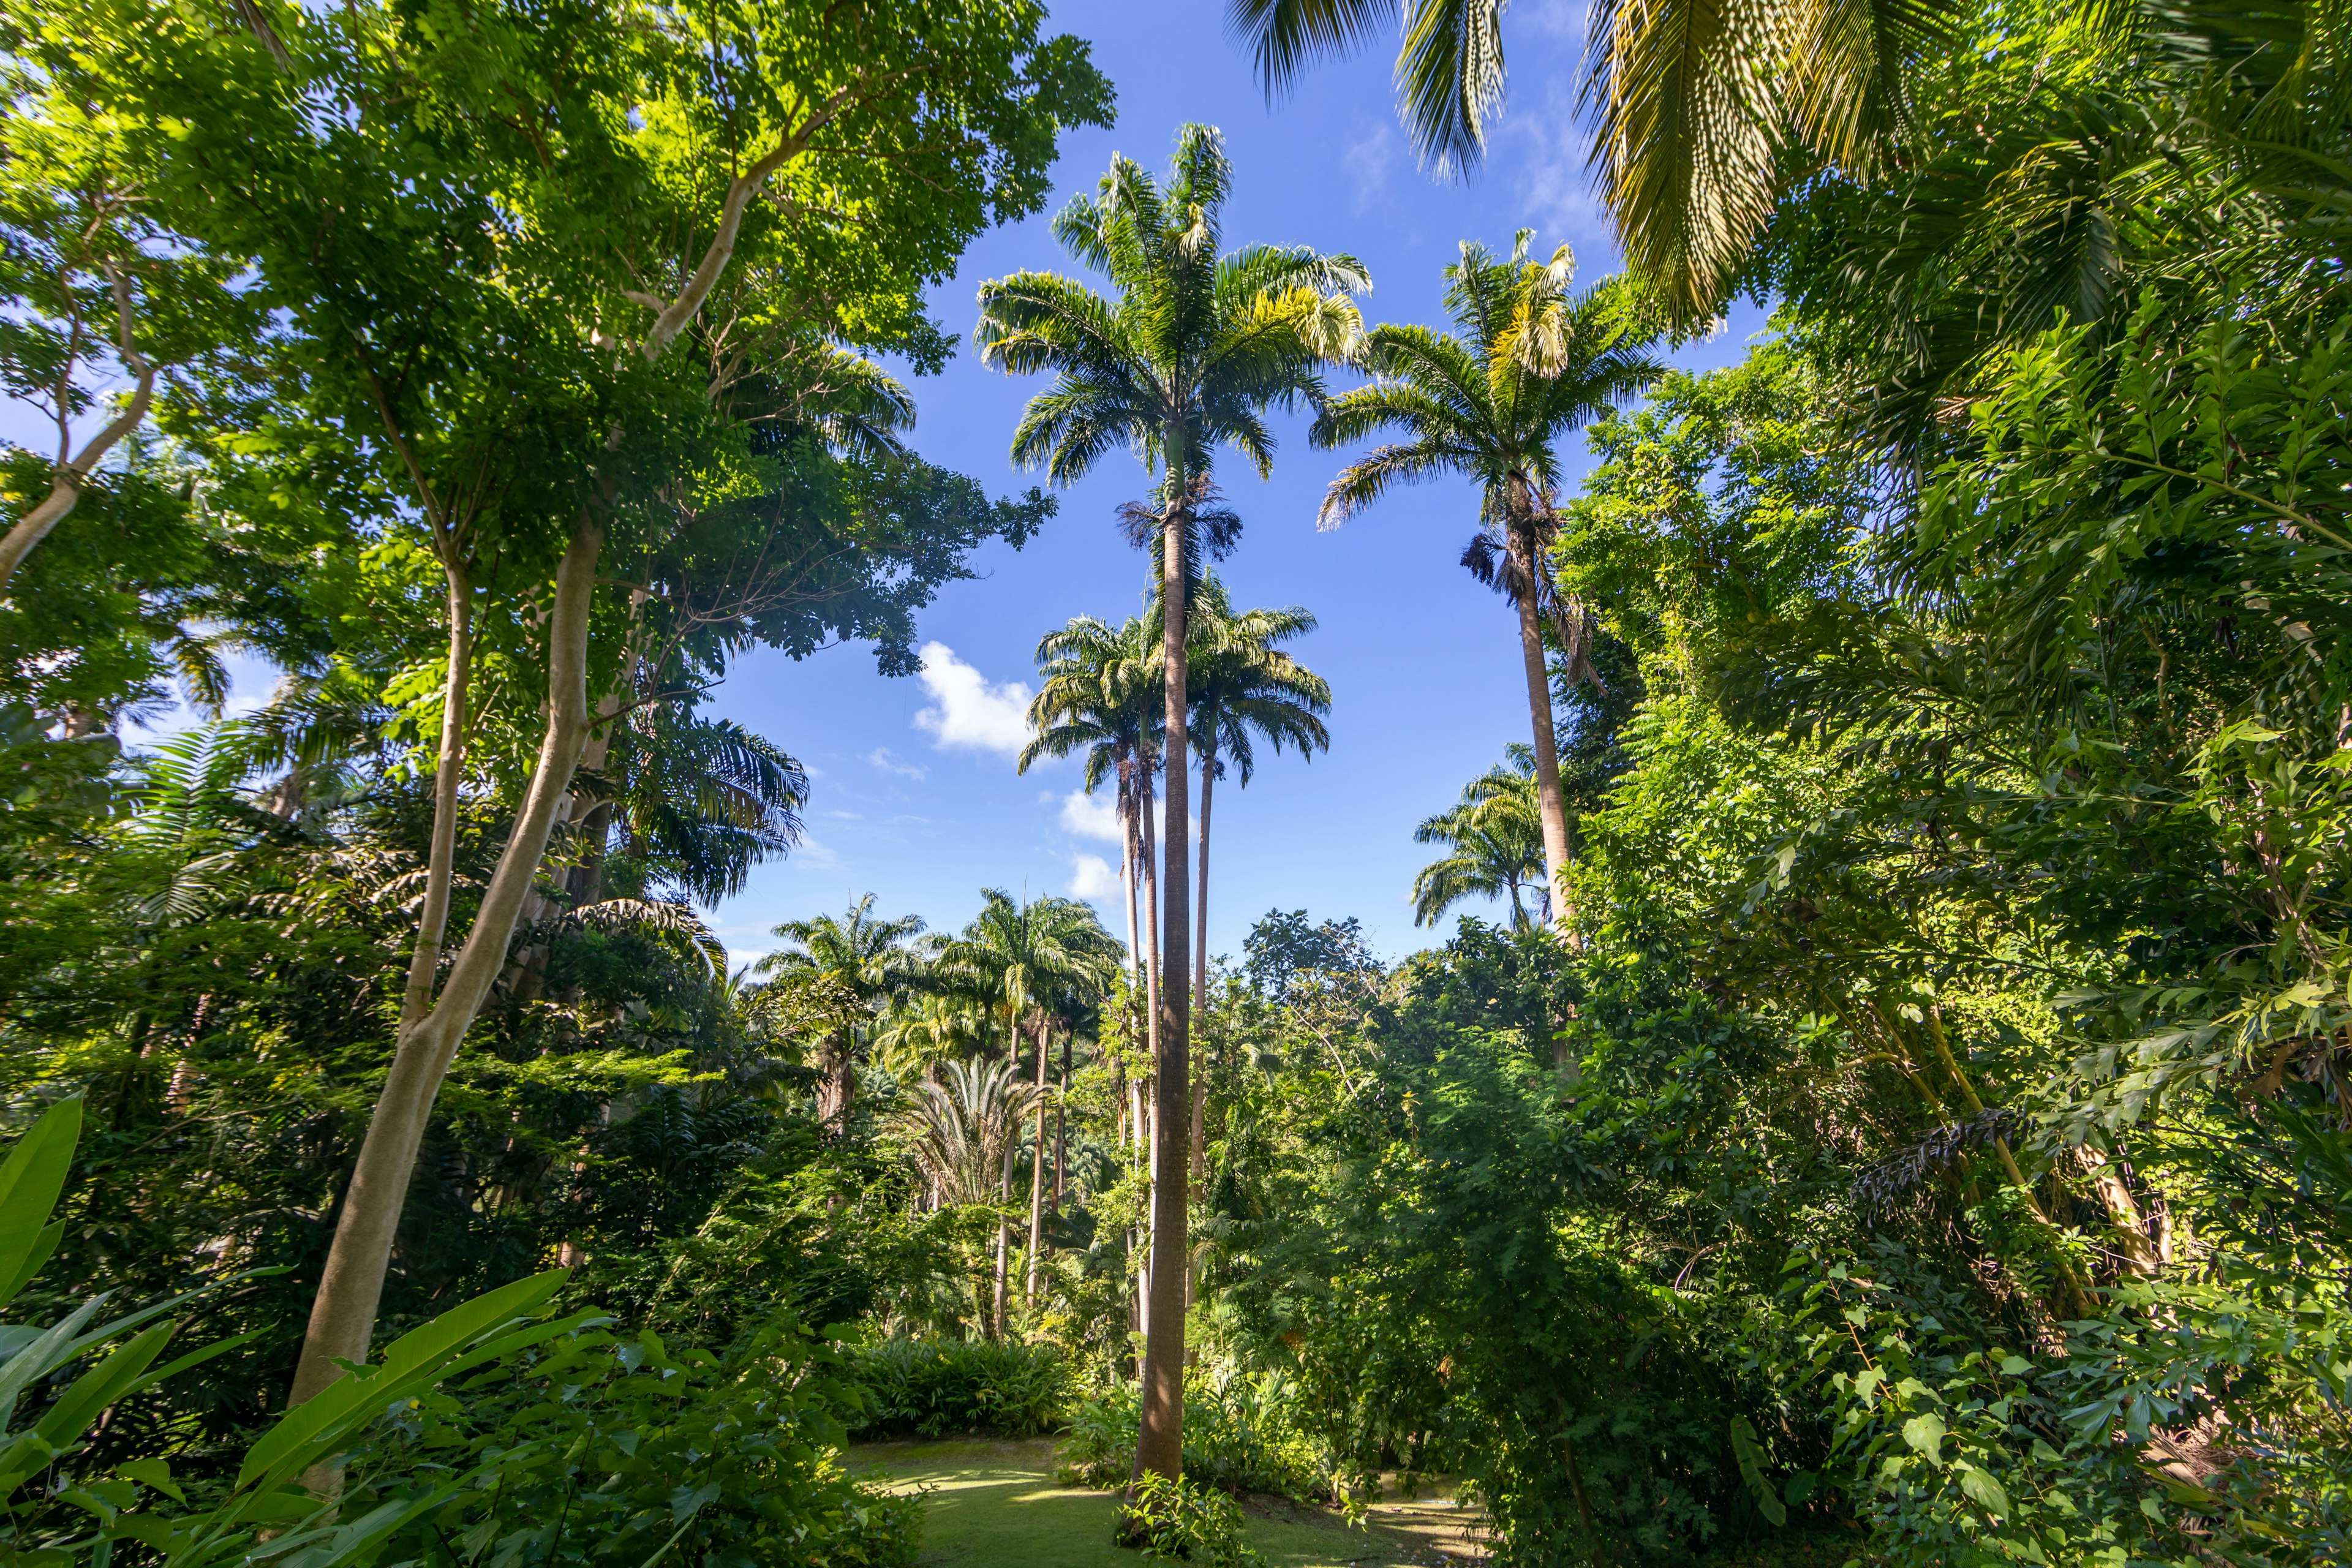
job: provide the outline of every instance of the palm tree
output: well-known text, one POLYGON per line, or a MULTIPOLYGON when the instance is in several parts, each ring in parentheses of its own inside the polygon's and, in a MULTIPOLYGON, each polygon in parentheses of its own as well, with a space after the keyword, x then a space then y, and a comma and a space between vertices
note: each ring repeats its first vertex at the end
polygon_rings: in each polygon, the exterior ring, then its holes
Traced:
MULTIPOLYGON (((1141 971, 1149 950, 1139 942, 1135 903, 1139 865, 1149 863, 1144 847, 1160 730, 1165 717, 1164 679, 1157 632, 1148 620, 1132 617, 1117 629, 1093 617, 1079 616, 1041 639, 1034 657, 1043 683, 1027 713, 1034 736, 1021 754, 1016 770, 1023 774, 1039 759, 1085 753, 1083 787, 1089 795, 1109 780, 1120 825, 1123 851, 1121 879, 1125 900, 1130 991, 1146 990, 1141 971)), ((1157 953, 1150 955, 1147 1037, 1157 1042, 1157 953)))
POLYGON ((1424 821, 1414 834, 1416 843, 1447 846, 1453 853, 1422 869, 1413 886, 1416 924, 1434 926, 1447 910, 1466 898, 1508 896, 1514 930, 1524 930, 1529 922, 1520 889, 1532 883, 1540 893, 1545 885, 1545 857, 1540 798, 1532 749, 1514 744, 1509 766, 1498 766, 1466 786, 1457 805, 1424 821))
POLYGON ((759 961, 756 971, 783 983, 822 988, 826 1025, 819 1055, 818 1121, 836 1131, 845 1131, 855 1091, 854 1047, 858 1026, 845 1011, 845 1003, 854 1003, 866 1019, 913 985, 920 970, 919 960, 907 944, 924 929, 919 916, 881 921, 871 916, 875 895, 863 895, 843 918, 825 916, 779 923, 772 932, 791 945, 759 961))
MULTIPOLYGON (((1192 707, 1190 729, 1201 738, 1201 805, 1192 994, 1204 996, 1213 787, 1229 756, 1237 767, 1239 786, 1246 787, 1255 772, 1254 738, 1265 740, 1276 752, 1293 745, 1305 761, 1330 744, 1323 719, 1329 710, 1329 685, 1276 646, 1315 630, 1316 618, 1302 607, 1234 612, 1225 585, 1213 574, 1202 577, 1194 605, 1187 685, 1192 707)), ((1192 1096, 1190 1122, 1190 1154, 1194 1183, 1205 1178, 1205 1068, 1202 1085, 1192 1096)))
POLYGON ((1298 247, 1249 247, 1221 255, 1219 218, 1232 175, 1219 132, 1204 125, 1183 126, 1165 189, 1130 160, 1116 157, 1095 198, 1077 198, 1055 219, 1055 235, 1076 259, 1108 275, 1118 293, 1108 300, 1074 278, 1031 271, 982 284, 977 336, 984 363, 1011 374, 1055 372, 1056 384, 1030 402, 1012 445, 1016 461, 1045 465, 1055 483, 1073 483, 1115 446, 1130 445, 1160 477, 1167 844, 1158 1058, 1159 1145, 1155 1150, 1152 1327, 1138 1466, 1173 1479, 1181 1470, 1185 1198, 1180 1126, 1188 1080, 1190 904, 1182 853, 1189 814, 1183 654, 1189 607, 1183 574, 1193 477, 1210 472, 1213 448, 1230 446, 1267 475, 1275 446, 1265 412, 1323 399, 1322 366, 1353 356, 1362 341, 1361 319, 1349 293, 1370 281, 1358 262, 1298 247))
POLYGON ((1447 307, 1462 337, 1414 326, 1381 326, 1371 334, 1369 359, 1376 380, 1331 402, 1313 427, 1316 445, 1331 447, 1398 426, 1409 439, 1377 448, 1341 471, 1329 487, 1318 521, 1334 526, 1397 484, 1443 475, 1471 477, 1481 488, 1481 527, 1463 554, 1462 563, 1515 605, 1529 707, 1554 919, 1565 918, 1568 840, 1542 632, 1548 619, 1561 640, 1571 683, 1589 678, 1590 616, 1581 605, 1559 592, 1543 560, 1558 531, 1549 497, 1560 476, 1560 438, 1644 388, 1663 369, 1648 353, 1646 333, 1626 321, 1618 290, 1604 286, 1580 296, 1570 293, 1573 261, 1563 245, 1545 266, 1528 258, 1531 231, 1521 230, 1507 261, 1469 242, 1448 270, 1447 307))
MULTIPOLYGON (((1087 903, 1049 895, 1019 904, 1002 889, 984 889, 982 909, 958 941, 942 949, 936 964, 949 984, 961 983, 1000 1012, 1007 1026, 1007 1062, 1017 1062, 1021 1025, 1030 1025, 1035 1044, 1035 1117, 1026 1299, 1034 1300, 1038 1284, 1038 1254, 1042 1233, 1045 1119, 1048 1051, 1048 1016, 1065 997, 1106 992, 1118 967, 1118 946, 1087 903)), ((1001 1333, 1006 1309, 1008 1223, 1000 1219, 996 1261, 996 1321, 1001 1333)))
MULTIPOLYGON (((1950 0, 1871 0, 1861 5, 1770 0, 1743 10, 1694 0, 1600 0, 1591 18, 1582 108, 1596 134, 1591 160, 1627 261, 1683 317, 1707 310, 1728 292, 1793 169, 1809 177, 1823 163, 1865 177, 1913 121, 1908 87, 1922 63, 1954 42, 1950 0), (1812 155, 1805 163, 1785 157, 1791 142, 1812 155)), ((1234 28, 1255 47, 1258 75, 1271 92, 1293 82, 1313 57, 1347 53, 1402 15, 1403 37, 1396 68, 1401 113, 1422 159, 1438 169, 1465 170, 1478 162, 1505 88, 1500 0, 1228 0, 1234 28)))

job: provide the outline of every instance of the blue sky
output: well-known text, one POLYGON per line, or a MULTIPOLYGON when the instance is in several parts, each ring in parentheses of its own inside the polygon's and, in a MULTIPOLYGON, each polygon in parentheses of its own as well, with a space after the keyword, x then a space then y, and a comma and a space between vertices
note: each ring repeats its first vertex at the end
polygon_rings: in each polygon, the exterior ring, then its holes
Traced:
MULTIPOLYGON (((718 691, 716 709, 763 733, 807 763, 814 783, 802 847, 753 873, 746 892, 708 913, 739 960, 770 950, 774 922, 839 908, 871 890, 882 913, 919 913, 935 928, 960 928, 986 888, 1093 896, 1118 931, 1110 814, 1079 794, 1076 763, 1013 771, 1038 636, 1079 613, 1120 619, 1140 608, 1147 563, 1118 538, 1112 511, 1148 485, 1135 461, 1118 455, 1061 496, 1061 513, 1022 552, 992 545, 976 559, 977 578, 948 587, 919 622, 931 659, 921 678, 881 679, 866 648, 834 648, 803 662, 755 652, 718 691)), ((1239 552, 1221 568, 1238 605, 1303 605, 1322 622, 1294 651, 1333 686, 1332 749, 1312 762, 1266 757, 1249 789, 1220 788, 1212 855, 1210 952, 1236 956, 1248 925, 1272 907, 1360 917, 1377 949, 1393 958, 1441 937, 1412 923, 1407 889, 1429 854, 1411 833, 1528 731, 1513 616, 1456 563, 1477 508, 1466 483, 1399 491, 1339 531, 1316 531, 1317 503, 1343 456, 1311 449, 1301 418, 1285 421, 1273 479, 1263 484, 1236 458, 1219 470, 1229 500, 1246 521, 1239 552)), ((1588 282, 1617 263, 1605 222, 1592 203, 1572 106, 1584 9, 1573 0, 1521 0, 1507 16, 1510 95, 1485 168, 1469 183, 1435 183, 1419 173, 1393 113, 1389 47, 1311 71, 1297 91, 1269 106, 1223 24, 1223 0, 1178 0, 1157 5, 1064 0, 1052 25, 1087 38, 1118 93, 1117 125, 1067 137, 1046 214, 1095 184, 1115 152, 1162 167, 1181 122, 1201 119, 1223 129, 1237 175, 1225 219, 1228 242, 1299 243, 1357 256, 1373 275, 1367 320, 1441 321, 1442 271, 1465 238, 1505 248, 1518 226, 1533 227, 1540 252, 1568 241, 1588 282)), ((1037 482, 1006 458, 1022 405, 1044 383, 984 373, 967 338, 942 375, 915 381, 918 450, 1006 494, 1037 482)), ((934 314, 952 332, 969 334, 980 280, 1025 268, 1073 268, 1039 218, 982 236, 934 298, 934 314)), ((1677 356, 1693 367, 1731 363, 1763 325, 1759 312, 1742 307, 1721 336, 1677 356)), ((23 407, 0 412, 0 436, 45 447, 51 439, 23 407)), ((235 660, 236 708, 266 696, 273 671, 235 660)))
MULTIPOLYGON (((771 736, 811 766, 814 785, 802 851, 754 873, 746 893, 713 912, 722 938, 740 954, 773 946, 768 926, 876 892, 879 910, 959 926, 976 908, 978 889, 1087 893, 1110 886, 1118 856, 1108 811, 1079 797, 1075 763, 1013 773, 1018 704, 1035 685, 1031 656, 1039 635, 1078 613, 1121 618, 1140 608, 1146 561, 1118 540, 1111 513, 1147 484, 1133 459, 1120 455, 1062 495, 1060 515, 1022 552, 993 546, 921 618, 923 639, 941 650, 921 679, 883 680, 863 650, 834 650, 802 663, 754 654, 720 689, 717 708, 771 736)), ((1314 512, 1341 455, 1313 450, 1299 419, 1286 422, 1270 483, 1230 459, 1220 479, 1246 525, 1238 552, 1221 568, 1239 605, 1304 605, 1322 625, 1295 650, 1334 688, 1329 753, 1265 759, 1249 789, 1220 788, 1213 821, 1210 951, 1237 956, 1249 924, 1272 907, 1360 917, 1378 949, 1393 957, 1439 938, 1413 926, 1407 890, 1430 853, 1411 834, 1528 729, 1512 615, 1455 563, 1475 521, 1475 493, 1465 484, 1402 490, 1339 531, 1317 532, 1314 512)), ((1533 226, 1539 248, 1571 243, 1586 281, 1610 271, 1617 258, 1585 178, 1585 145, 1571 116, 1582 6, 1522 0, 1507 16, 1511 97, 1486 166, 1468 184, 1435 184, 1417 170, 1392 109, 1389 49, 1312 72, 1297 92, 1269 107, 1224 26, 1222 0, 1150 5, 1063 3, 1053 24, 1088 39, 1119 94, 1117 125, 1067 138, 1047 213, 1095 184, 1115 152, 1160 168, 1184 120, 1221 127, 1236 171, 1225 236, 1354 253, 1372 272, 1368 320, 1440 321, 1441 272, 1465 237, 1506 248, 1517 226, 1533 226)), ((916 382, 919 450, 1003 492, 1035 483, 1005 456, 1022 405, 1044 383, 982 372, 968 341, 943 375, 916 382)), ((1073 269, 1039 218, 982 237, 935 297, 935 314, 950 331, 969 333, 979 281, 1027 267, 1073 269)), ((1762 323, 1747 310, 1720 339, 1680 356, 1693 365, 1728 363, 1762 323)), ((1098 902, 1116 930, 1124 920, 1111 893, 1098 902)))

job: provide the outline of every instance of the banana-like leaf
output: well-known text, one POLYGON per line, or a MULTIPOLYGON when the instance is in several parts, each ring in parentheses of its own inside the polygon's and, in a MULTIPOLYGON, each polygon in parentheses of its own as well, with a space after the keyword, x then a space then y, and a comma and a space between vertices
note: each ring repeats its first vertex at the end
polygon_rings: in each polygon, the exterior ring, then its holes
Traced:
POLYGON ((306 1458, 289 1469, 289 1461, 340 1436, 355 1416, 372 1416, 420 1381, 429 1383, 453 1370, 450 1364, 469 1343, 545 1304, 568 1279, 569 1270, 556 1269, 522 1279, 467 1301, 394 1342, 377 1367, 344 1376, 286 1415, 250 1447, 236 1480, 239 1489, 269 1474, 296 1475, 310 1462, 306 1458))
MULTIPOLYGON (((177 1325, 166 1323, 154 1326, 121 1347, 70 1384, 40 1420, 35 1430, 50 1447, 61 1451, 79 1439, 86 1429, 108 1407, 131 1389, 169 1341, 177 1325)), ((7 1490, 17 1478, 0 1474, 0 1491, 7 1490)))
POLYGON ((53 1211, 63 1186, 81 1125, 81 1101, 69 1099, 52 1107, 23 1135, 0 1168, 0 1307, 4 1307, 20 1291, 47 1256, 43 1244, 53 1211))
POLYGON ((20 1392, 35 1379, 43 1376, 71 1358, 77 1342, 74 1336, 106 1300, 101 1296, 89 1299, 66 1318, 46 1331, 0 1365, 0 1428, 5 1428, 6 1415, 20 1392))
POLYGON ((62 1221, 48 1225, 39 1232, 29 1253, 24 1259, 14 1279, 0 1279, 0 1305, 14 1300, 32 1279, 53 1254, 61 1237, 65 1227, 62 1221))

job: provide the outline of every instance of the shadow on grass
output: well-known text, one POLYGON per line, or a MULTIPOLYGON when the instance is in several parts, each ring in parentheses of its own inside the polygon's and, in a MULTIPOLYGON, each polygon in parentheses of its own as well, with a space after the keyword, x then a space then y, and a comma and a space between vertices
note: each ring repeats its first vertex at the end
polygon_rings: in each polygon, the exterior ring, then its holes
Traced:
MULTIPOLYGON (((852 1449, 847 1462, 898 1489, 928 1491, 922 1563, 926 1568, 1144 1568, 1139 1554, 1113 1546, 1116 1500, 1111 1493, 1055 1486, 1049 1442, 952 1441, 878 1445, 852 1449)), ((1251 1541, 1276 1568, 1404 1568, 1425 1559, 1386 1531, 1351 1531, 1332 1516, 1285 1508, 1282 1518, 1254 1510, 1248 1527, 1251 1541)))

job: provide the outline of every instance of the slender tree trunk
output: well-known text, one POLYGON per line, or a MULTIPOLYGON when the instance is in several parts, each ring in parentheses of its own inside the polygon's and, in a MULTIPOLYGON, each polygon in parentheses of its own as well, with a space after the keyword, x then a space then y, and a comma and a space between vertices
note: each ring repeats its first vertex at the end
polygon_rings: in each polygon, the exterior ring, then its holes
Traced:
MULTIPOLYGON (((1183 1131, 1189 1124, 1190 907, 1185 843, 1189 823, 1186 653, 1188 610, 1183 553, 1185 476, 1173 459, 1168 471, 1170 502, 1163 525, 1161 589, 1166 696, 1165 839, 1168 847, 1160 868, 1164 913, 1154 1121, 1150 1308, 1137 1468, 1173 1479, 1181 1475, 1188 1203, 1183 1131)), ((1171 459, 1181 447, 1171 442, 1171 459)))
POLYGON ((1037 1026, 1035 1086, 1039 1093, 1034 1116, 1032 1184, 1024 1290, 1024 1300, 1034 1307, 1039 1289, 1045 1191, 1046 1100, 1049 1026, 1042 1016, 1037 1026))
POLYGON ((1528 692, 1543 836, 1548 864, 1551 914, 1555 923, 1564 923, 1570 912, 1567 885, 1570 853, 1551 700, 1535 591, 1538 569, 1531 534, 1522 521, 1527 504, 1524 482, 1514 478, 1511 489, 1512 522, 1511 549, 1522 577, 1523 590, 1517 596, 1520 643, 1528 692))
POLYGON ((1065 1195, 1066 1156, 1066 1113, 1071 1073, 1074 1029, 1065 1029, 1058 1096, 1056 1100, 1054 1165, 1053 1211, 1058 1218, 1065 1195))
POLYGON ((362 1363, 368 1354, 382 1289, 415 1158, 440 1082, 500 970, 525 896, 537 875, 558 807, 564 797, 590 722, 586 679, 589 616, 604 531, 583 510, 559 569, 553 610, 547 624, 550 680, 547 728, 524 802, 473 925, 431 1012, 403 1031, 343 1199, 336 1231, 312 1309, 289 1402, 298 1405, 341 1377, 337 1360, 362 1363))
POLYGON ((454 560, 444 562, 448 629, 447 674, 439 747, 436 765, 433 825, 428 850, 425 889, 403 1000, 400 1027, 404 1034, 430 1011, 454 881, 454 847, 458 826, 459 794, 465 751, 472 641, 470 590, 464 566, 454 560))
MULTIPOLYGON (((1002 1209, 1008 1200, 1018 1138, 1012 1129, 1007 1127, 998 1198, 999 1215, 993 1268, 993 1336, 1001 1341, 1006 1337, 1008 1311, 1008 1262, 1010 1223, 1002 1209)), ((1017 1044, 1012 1048, 1017 1052, 1017 1044)))
MULTIPOLYGON (((1205 1006, 1209 870, 1213 783, 1219 768, 1215 749, 1215 712, 1205 714, 1203 748, 1202 752, 1200 831, 1196 901, 1196 936, 1193 956, 1192 999, 1196 1006, 1205 1006)), ((1205 1058, 1192 1088, 1188 1146, 1192 1182, 1196 1196, 1204 1189, 1206 1172, 1205 1149, 1205 1112, 1208 1087, 1205 1058)), ((1188 1269, 1188 1302, 1195 1293, 1193 1275, 1188 1269)))
POLYGON ((1157 834, 1149 809, 1154 796, 1147 776, 1143 791, 1142 834, 1142 868, 1144 913, 1146 923, 1143 968, 1147 1002, 1147 1043, 1151 1060, 1158 1061, 1161 1037, 1161 984, 1163 977, 1160 950, 1160 919, 1159 889, 1157 834))
POLYGON ((1129 982, 1128 1004, 1130 1026, 1129 1042, 1148 1034, 1146 1030, 1133 1028, 1137 994, 1143 989, 1142 975, 1143 954, 1139 941, 1137 905, 1138 865, 1141 847, 1132 780, 1123 777, 1120 782, 1120 812, 1125 858, 1122 867, 1122 888, 1125 905, 1129 982))

